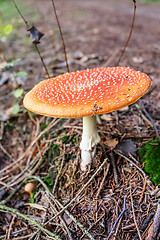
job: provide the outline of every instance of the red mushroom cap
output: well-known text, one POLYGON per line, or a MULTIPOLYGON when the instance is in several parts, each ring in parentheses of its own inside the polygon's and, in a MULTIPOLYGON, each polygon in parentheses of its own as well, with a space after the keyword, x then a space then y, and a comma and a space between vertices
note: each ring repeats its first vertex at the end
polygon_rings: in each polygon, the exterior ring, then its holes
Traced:
POLYGON ((28 93, 26 95, 24 99, 24 106, 31 111, 43 115, 57 117, 81 117, 111 112, 112 111, 117 110, 133 103, 146 93, 151 85, 151 80, 147 75, 129 68, 121 67, 114 67, 112 68, 98 68, 68 73, 43 81, 38 84, 28 93))

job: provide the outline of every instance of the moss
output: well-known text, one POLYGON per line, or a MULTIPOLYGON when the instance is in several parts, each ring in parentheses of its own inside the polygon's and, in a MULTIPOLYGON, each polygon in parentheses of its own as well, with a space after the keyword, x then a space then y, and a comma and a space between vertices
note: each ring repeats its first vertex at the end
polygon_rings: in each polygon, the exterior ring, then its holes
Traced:
POLYGON ((45 177, 44 182, 44 184, 45 182, 50 190, 51 191, 53 187, 54 183, 54 179, 53 178, 52 173, 53 172, 49 171, 47 176, 45 177))
POLYGON ((150 176, 152 182, 160 185, 160 140, 158 139, 154 139, 156 140, 149 141, 141 148, 138 151, 139 155, 141 159, 144 164, 144 169, 146 173, 150 176))

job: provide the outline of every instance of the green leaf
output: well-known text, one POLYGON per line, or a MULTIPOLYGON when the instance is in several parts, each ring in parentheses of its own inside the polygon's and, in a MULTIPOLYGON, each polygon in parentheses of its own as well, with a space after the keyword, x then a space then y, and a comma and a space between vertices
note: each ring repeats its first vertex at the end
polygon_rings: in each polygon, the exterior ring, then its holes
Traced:
POLYGON ((16 59, 14 60, 14 59, 4 65, 0 67, 3 67, 1 68, 13 67, 15 63, 20 61, 22 59, 16 59))
POLYGON ((16 98, 20 98, 22 95, 24 91, 23 89, 18 89, 14 91, 14 95, 16 98))
POLYGON ((2 68, 13 67, 14 65, 14 63, 13 62, 10 62, 6 63, 6 64, 2 66, 2 68))
POLYGON ((33 203, 34 203, 34 195, 36 194, 32 193, 30 197, 30 202, 33 203))
POLYGON ((12 111, 14 115, 18 114, 19 110, 20 110, 20 106, 17 104, 13 106, 13 110, 12 111))
POLYGON ((63 142, 61 143, 67 143, 67 141, 69 137, 66 135, 64 135, 64 136, 59 139, 63 142))
POLYGON ((6 35, 10 34, 10 32, 11 32, 13 28, 11 24, 8 24, 5 28, 4 26, 3 33, 6 35))
POLYGON ((27 72, 19 71, 21 72, 17 72, 16 75, 16 77, 26 77, 27 76, 27 72))

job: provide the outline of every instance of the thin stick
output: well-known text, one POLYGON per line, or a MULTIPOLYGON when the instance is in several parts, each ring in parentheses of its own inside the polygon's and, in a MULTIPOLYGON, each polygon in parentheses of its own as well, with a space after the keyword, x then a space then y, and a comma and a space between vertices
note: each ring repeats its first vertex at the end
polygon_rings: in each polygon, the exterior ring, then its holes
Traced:
POLYGON ((34 173, 40 166, 44 161, 43 157, 40 162, 39 160, 38 163, 34 169, 34 171, 32 170, 33 171, 29 173, 29 176, 26 176, 28 177, 21 182, 20 183, 15 189, 6 199, 1 202, 1 204, 5 204, 9 202, 13 197, 21 188, 27 181, 27 180, 30 176, 31 174, 35 174, 34 173))
MULTIPOLYGON (((35 47, 37 51, 43 66, 45 69, 46 73, 48 77, 49 79, 50 77, 50 76, 47 69, 46 64, 45 64, 42 56, 41 55, 38 47, 36 43, 35 45, 33 42, 33 44, 35 47)), ((12 0, 14 5, 17 10, 19 14, 23 20, 27 28, 28 30, 29 28, 29 26, 27 21, 22 14, 17 5, 15 1, 13 0, 12 0)))
MULTIPOLYGON (((90 231, 93 227, 94 226, 106 215, 104 213, 101 217, 88 228, 88 231, 90 231)), ((82 239, 86 234, 85 233, 79 238, 82 239)))
MULTIPOLYGON (((110 66, 111 63, 118 53, 119 53, 120 49, 119 48, 115 49, 115 50, 108 60, 107 60, 103 66, 105 68, 109 66, 110 66)), ((97 114, 96 116, 98 116, 97 114)))
POLYGON ((146 188, 147 180, 147 176, 144 181, 143 188, 139 199, 139 203, 140 205, 143 199, 144 193, 146 188))
POLYGON ((3 152, 15 163, 16 160, 11 156, 3 146, 0 142, 0 147, 3 152))
POLYGON ((14 214, 30 222, 34 225, 38 227, 40 230, 44 232, 50 236, 54 237, 56 240, 61 240, 61 238, 57 235, 51 232, 42 226, 36 221, 21 213, 15 209, 13 208, 8 207, 4 205, 0 205, 0 209, 14 214))
MULTIPOLYGON (((86 230, 86 229, 74 216, 73 218, 73 214, 72 216, 69 211, 66 209, 65 212, 71 219, 82 231, 85 235, 87 235, 88 238, 92 240, 94 240, 94 239, 88 231, 90 230, 86 230)), ((53 195, 52 196, 50 192, 46 192, 50 194, 50 196, 57 205, 58 205, 63 209, 64 207, 53 195)))
MULTIPOLYGON (((61 121, 60 117, 59 119, 55 118, 56 119, 53 119, 47 127, 41 132, 40 132, 38 136, 36 136, 36 137, 31 143, 23 154, 17 159, 16 163, 20 162, 22 159, 23 161, 23 159, 33 146, 44 133, 48 131, 55 125, 60 121, 61 121)), ((16 164, 14 163, 10 164, 9 166, 7 166, 1 170, 0 169, 0 174, 1 174, 5 171, 9 169, 16 164)))
POLYGON ((12 227, 14 223, 16 216, 15 214, 12 218, 9 228, 7 236, 7 240, 10 240, 10 238, 12 227))
MULTIPOLYGON (((78 220, 74 217, 70 213, 67 209, 64 209, 64 207, 52 194, 49 190, 47 186, 39 177, 35 176, 31 176, 30 179, 34 179, 39 181, 42 185, 46 191, 46 195, 47 193, 59 207, 60 206, 72 220, 72 221, 76 222, 75 223, 82 231, 84 233, 90 238, 88 239, 94 240, 94 239, 91 235, 85 228, 82 224, 78 222, 78 220)), ((51 218, 48 222, 52 220, 53 220, 54 216, 53 218, 51 218)), ((57 216, 60 214, 55 215, 57 216)))
POLYGON ((2 48, 0 46, 0 53, 1 53, 3 58, 5 62, 8 62, 6 57, 2 48))
POLYGON ((65 60, 68 73, 69 71, 70 73, 69 66, 67 56, 65 44, 62 31, 58 17, 56 10, 56 9, 55 5, 54 0, 51 0, 52 2, 53 7, 55 15, 59 30, 62 42, 64 54, 65 56, 65 60))
POLYGON ((136 107, 144 121, 148 123, 152 128, 154 128, 153 125, 147 117, 145 116, 140 107, 138 104, 135 104, 136 107))
MULTIPOLYGON (((66 223, 60 215, 59 218, 62 224, 62 228, 63 227, 65 232, 67 232, 65 233, 69 235, 68 236, 69 240, 73 240, 72 236, 66 224, 66 223)), ((48 194, 46 193, 45 192, 45 196, 47 200, 50 205, 53 212, 55 214, 58 212, 56 208, 52 203, 49 198, 48 194)), ((45 225, 47 224, 46 222, 45 225)))
POLYGON ((104 176, 101 182, 96 195, 96 199, 98 199, 98 197, 101 191, 106 178, 107 177, 110 166, 110 163, 108 163, 107 167, 104 172, 104 176))
POLYGON ((111 231, 107 238, 107 240, 109 240, 112 236, 117 225, 120 219, 126 210, 127 209, 126 206, 126 201, 127 195, 125 195, 124 198, 124 204, 123 211, 121 212, 113 226, 111 231))
POLYGON ((110 153, 112 166, 113 168, 113 172, 116 185, 117 183, 118 185, 118 175, 116 165, 114 156, 112 150, 110 153))
MULTIPOLYGON (((26 168, 23 170, 22 171, 22 172, 17 175, 16 176, 15 178, 11 180, 12 181, 8 183, 11 188, 12 186, 16 185, 22 181, 27 177, 31 176, 40 166, 44 161, 44 158, 42 158, 39 156, 39 159, 40 160, 38 160, 38 155, 41 155, 40 154, 40 153, 39 151, 38 153, 34 159, 35 161, 31 161, 34 163, 29 165, 31 165, 31 168, 33 164, 34 166, 35 162, 36 164, 33 169, 29 169, 29 168, 26 164, 26 168), (26 173, 26 174, 23 173, 27 172, 26 173), (38 162, 37 163, 37 159, 38 161, 38 162)), ((44 149, 44 151, 43 154, 44 155, 48 148, 45 149, 43 148, 42 150, 44 149)))
POLYGON ((22 14, 19 9, 15 1, 13 0, 12 0, 14 5, 18 12, 21 17, 25 23, 25 24, 27 27, 28 29, 29 27, 29 26, 27 21, 22 14))
POLYGON ((142 240, 139 228, 138 227, 138 226, 135 215, 134 206, 132 194, 131 189, 131 182, 130 185, 130 194, 131 202, 132 210, 134 221, 137 231, 138 235, 140 240, 142 240))
POLYGON ((5 204, 11 200, 12 198, 18 191, 23 185, 24 183, 24 181, 20 183, 14 191, 14 192, 11 193, 6 199, 1 202, 0 203, 1 204, 5 204))
POLYGON ((156 134, 160 141, 160 136, 157 128, 154 121, 150 115, 147 111, 143 103, 143 100, 140 100, 142 107, 144 112, 151 122, 155 130, 156 134))
POLYGON ((37 51, 42 63, 44 68, 45 68, 46 73, 48 77, 49 79, 50 77, 50 76, 47 68, 45 63, 44 62, 43 57, 42 57, 38 47, 37 44, 34 44, 35 47, 37 51))
POLYGON ((59 210, 59 213, 53 217, 55 218, 64 212, 64 210, 68 208, 74 201, 76 201, 77 198, 86 188, 93 180, 97 174, 102 168, 108 160, 107 157, 99 167, 96 172, 92 175, 88 182, 84 185, 83 186, 73 199, 65 206, 64 207, 60 212, 59 210))
POLYGON ((129 35, 124 48, 118 60, 117 64, 118 66, 125 52, 127 46, 130 40, 133 30, 135 20, 136 8, 136 0, 133 0, 134 6, 134 11, 133 16, 132 23, 129 35))
POLYGON ((60 168, 55 180, 54 186, 53 187, 52 194, 54 195, 55 190, 58 182, 58 180, 62 171, 63 166, 65 159, 65 144, 64 147, 64 151, 63 158, 62 159, 60 168))
POLYGON ((20 239, 24 240, 25 238, 30 239, 28 238, 32 235, 30 234, 20 237, 14 238, 14 240, 22 240, 20 239))
POLYGON ((125 155, 120 152, 116 150, 113 151, 119 155, 124 158, 138 169, 142 174, 145 179, 146 175, 144 171, 139 167, 137 166, 139 165, 137 165, 130 159, 125 155))

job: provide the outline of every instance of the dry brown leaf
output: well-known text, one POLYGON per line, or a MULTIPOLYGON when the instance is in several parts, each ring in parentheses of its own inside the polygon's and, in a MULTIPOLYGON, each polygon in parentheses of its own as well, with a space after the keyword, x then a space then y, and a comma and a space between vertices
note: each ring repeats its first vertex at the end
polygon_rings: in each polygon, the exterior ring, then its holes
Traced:
POLYGON ((109 147, 111 148, 115 148, 118 143, 118 140, 116 139, 106 139, 105 144, 109 147))
POLYGON ((9 108, 5 111, 5 114, 9 117, 13 115, 13 106, 9 108))
POLYGON ((63 215, 63 219, 64 219, 67 225, 67 226, 72 223, 72 219, 65 213, 63 215))
POLYGON ((123 170, 129 173, 131 173, 132 172, 131 168, 124 167, 123 170))

